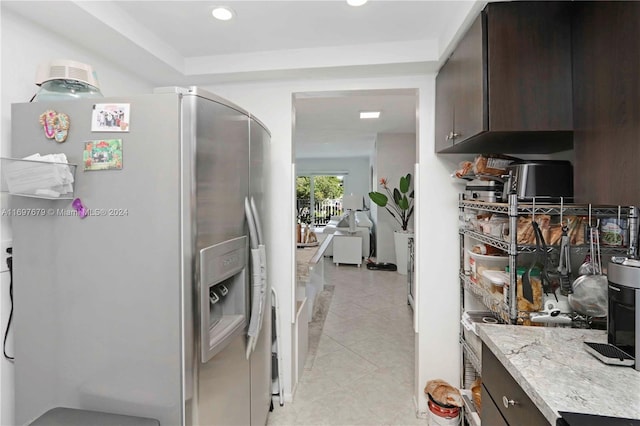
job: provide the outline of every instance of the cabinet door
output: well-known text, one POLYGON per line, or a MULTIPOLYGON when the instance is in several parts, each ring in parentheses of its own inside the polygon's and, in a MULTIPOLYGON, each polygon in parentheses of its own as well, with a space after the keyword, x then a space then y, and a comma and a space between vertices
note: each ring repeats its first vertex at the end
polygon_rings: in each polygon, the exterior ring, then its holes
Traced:
POLYGON ((637 162, 640 157, 640 144, 638 140, 640 121, 640 86, 638 78, 640 74, 640 2, 574 2, 575 12, 573 24, 573 37, 574 43, 573 60, 575 132, 574 136, 575 158, 575 191, 576 201, 619 205, 637 205, 640 192, 640 169, 637 162))
POLYGON ((457 47, 450 61, 454 63, 455 83, 454 116, 454 143, 459 143, 486 130, 487 130, 486 99, 486 68, 483 45, 484 29, 484 15, 480 14, 476 19, 457 47))
POLYGON ((481 421, 483 425, 500 426, 508 426, 506 422, 500 413, 498 408, 494 402, 486 389, 484 385, 482 385, 481 392, 482 409, 481 410, 481 421))
POLYGON ((517 2, 490 3, 486 9, 487 23, 487 38, 489 131, 552 131, 573 129, 572 102, 571 22, 570 9, 572 2, 517 2))
POLYGON ((362 238, 358 236, 344 236, 334 235, 333 242, 333 261, 336 265, 340 263, 361 265, 362 261, 362 238))
POLYGON ((438 152, 453 145, 453 140, 449 135, 453 133, 454 117, 454 101, 455 77, 454 63, 451 58, 443 65, 436 78, 436 99, 435 122, 435 150, 438 152))
POLYGON ((502 364, 484 343, 482 346, 482 370, 483 386, 496 404, 501 414, 509 425, 532 426, 548 425, 549 423, 534 403, 502 364))

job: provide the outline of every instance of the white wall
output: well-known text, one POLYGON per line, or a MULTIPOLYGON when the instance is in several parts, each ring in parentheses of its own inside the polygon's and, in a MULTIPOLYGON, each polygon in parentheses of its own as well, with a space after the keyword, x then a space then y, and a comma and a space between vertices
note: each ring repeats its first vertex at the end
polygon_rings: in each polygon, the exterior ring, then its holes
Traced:
MULTIPOLYGON (((152 85, 115 67, 96 52, 89 52, 70 41, 45 31, 25 20, 21 17, 2 9, 0 18, 1 24, 1 53, 0 136, 0 156, 10 157, 11 123, 11 103, 28 102, 38 89, 34 82, 37 65, 50 59, 70 59, 92 65, 98 76, 102 92, 106 96, 114 96, 128 94, 151 93, 152 85)), ((14 425, 14 378, 13 365, 3 357, 0 360, 0 425, 14 425)), ((1 272, 0 277, 0 322, 3 338, 10 310, 9 295, 9 272, 1 272)), ((0 240, 4 241, 12 238, 9 217, 1 216, 0 240)), ((12 333, 9 333, 7 353, 13 355, 12 333)), ((6 194, 1 194, 0 203, 2 208, 6 208, 8 199, 6 194)))
MULTIPOLYGON (((416 183, 416 196, 417 206, 415 216, 418 300, 416 329, 420 332, 415 341, 420 353, 416 355, 417 372, 415 394, 419 410, 423 413, 428 410, 423 391, 426 380, 440 378, 456 384, 460 380, 459 330, 459 307, 457 205, 458 185, 449 177, 461 158, 435 156, 433 129, 435 101, 435 75, 420 75, 383 78, 276 82, 218 85, 209 86, 207 89, 240 105, 258 116, 272 132, 271 172, 272 192, 272 207, 277 206, 267 223, 274 232, 269 241, 279 256, 269 258, 270 279, 279 294, 284 325, 291 329, 294 307, 293 293, 294 221, 292 155, 292 95, 297 92, 413 88, 419 91, 418 146, 419 175, 416 183)), ((291 362, 284 371, 287 398, 291 398, 294 385, 291 381, 291 362)), ((284 353, 292 355, 291 336, 283 336, 284 353)))
MULTIPOLYGON (((399 188, 400 177, 409 173, 414 174, 414 168, 416 161, 416 134, 378 134, 376 140, 376 166, 374 170, 377 177, 377 185, 374 190, 386 194, 386 192, 379 183, 380 179, 384 177, 388 182, 388 189, 399 188)), ((385 208, 381 208, 373 203, 371 209, 376 211, 376 261, 381 262, 397 263, 394 244, 394 231, 401 231, 401 225, 388 212, 385 208)), ((412 231, 414 227, 414 220, 412 216, 408 225, 408 231, 412 231)), ((415 188, 415 181, 412 186, 415 188)))
POLYGON ((369 184, 369 158, 365 157, 352 157, 348 158, 309 159, 296 159, 296 171, 298 175, 314 173, 339 172, 347 172, 343 181, 345 194, 355 194, 364 197, 368 200, 369 184))

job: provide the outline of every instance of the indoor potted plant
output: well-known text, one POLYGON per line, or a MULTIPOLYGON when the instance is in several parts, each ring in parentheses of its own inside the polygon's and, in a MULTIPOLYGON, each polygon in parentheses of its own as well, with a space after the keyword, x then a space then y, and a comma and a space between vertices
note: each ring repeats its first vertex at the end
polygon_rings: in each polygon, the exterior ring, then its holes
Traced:
POLYGON ((401 226, 401 231, 394 231, 394 237, 396 256, 396 260, 398 264, 398 273, 407 274, 407 262, 408 238, 414 235, 408 231, 408 224, 414 210, 414 191, 411 187, 412 181, 412 176, 409 172, 407 175, 400 177, 399 187, 392 190, 388 187, 388 181, 384 177, 380 179, 380 184, 387 194, 375 191, 369 193, 369 198, 377 205, 386 209, 391 215, 401 226))

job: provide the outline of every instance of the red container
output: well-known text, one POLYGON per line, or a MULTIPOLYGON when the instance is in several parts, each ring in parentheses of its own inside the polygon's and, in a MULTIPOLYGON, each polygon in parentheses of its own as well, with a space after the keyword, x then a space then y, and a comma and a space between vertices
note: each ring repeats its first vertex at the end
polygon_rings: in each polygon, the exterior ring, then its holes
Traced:
POLYGON ((458 417, 460 412, 460 407, 446 407, 439 404, 431 399, 428 402, 429 410, 434 414, 439 417, 450 419, 454 419, 458 417))

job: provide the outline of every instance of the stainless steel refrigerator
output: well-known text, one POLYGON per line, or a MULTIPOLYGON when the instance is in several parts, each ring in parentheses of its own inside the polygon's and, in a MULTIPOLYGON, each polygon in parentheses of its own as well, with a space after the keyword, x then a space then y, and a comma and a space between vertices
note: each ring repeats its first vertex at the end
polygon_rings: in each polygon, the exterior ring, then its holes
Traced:
POLYGON ((261 231, 259 213, 264 207, 264 160, 270 137, 266 128, 246 111, 212 94, 194 87, 166 89, 142 96, 14 104, 12 108, 12 158, 64 152, 69 163, 76 164, 72 193, 57 195, 49 190, 11 195, 14 264, 16 423, 26 424, 54 407, 67 407, 158 419, 161 425, 265 425, 271 399, 271 315, 269 286, 266 281, 263 242, 249 230, 261 231), (65 141, 60 143, 46 134, 64 130, 60 120, 69 122, 65 141), (57 121, 47 122, 48 110, 57 115, 57 121), (255 256, 260 245, 262 256, 255 256))

